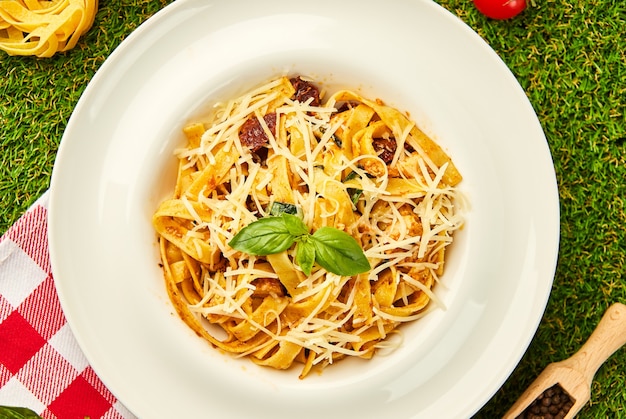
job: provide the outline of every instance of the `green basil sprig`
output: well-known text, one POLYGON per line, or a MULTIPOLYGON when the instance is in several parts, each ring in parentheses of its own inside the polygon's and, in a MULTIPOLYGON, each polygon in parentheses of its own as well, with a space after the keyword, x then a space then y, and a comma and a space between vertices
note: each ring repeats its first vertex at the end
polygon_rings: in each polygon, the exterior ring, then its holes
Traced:
POLYGON ((6 406, 0 406, 0 418, 7 419, 40 419, 42 418, 32 410, 27 408, 22 407, 6 406))
POLYGON ((248 254, 261 256, 279 253, 289 249, 295 242, 296 246, 296 255, 295 260, 305 274, 309 276, 315 261, 329 272, 343 276, 351 276, 366 272, 371 269, 369 262, 359 244, 353 237, 341 230, 330 227, 322 227, 310 235, 307 227, 299 217, 283 212, 280 216, 274 216, 262 218, 248 225, 238 232, 229 243, 232 248, 248 254))

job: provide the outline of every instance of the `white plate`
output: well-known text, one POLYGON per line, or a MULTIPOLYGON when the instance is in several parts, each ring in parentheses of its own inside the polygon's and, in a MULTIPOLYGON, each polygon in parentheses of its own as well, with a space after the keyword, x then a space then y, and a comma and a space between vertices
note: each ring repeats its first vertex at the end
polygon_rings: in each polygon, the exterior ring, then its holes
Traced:
POLYGON ((538 326, 549 294, 557 257, 559 220, 557 187, 549 149, 531 105, 509 70, 490 48, 462 22, 429 0, 320 0, 315 2, 283 0, 179 0, 157 14, 127 38, 102 66, 80 99, 62 140, 52 178, 50 209, 50 245, 53 271, 63 309, 82 349, 100 378, 129 409, 142 418, 205 417, 365 417, 466 418, 479 409, 496 392, 520 360, 538 326), (174 181, 173 149, 181 143, 181 125, 218 99, 225 99, 283 73, 298 73, 316 77, 327 87, 350 87, 406 110, 449 151, 465 178, 461 186, 471 202, 465 229, 459 233, 450 255, 440 294, 447 307, 404 329, 404 345, 390 356, 376 356, 372 361, 346 360, 300 382, 296 371, 277 372, 219 353, 198 338, 177 318, 166 296, 150 219, 159 201, 171 193, 174 181))

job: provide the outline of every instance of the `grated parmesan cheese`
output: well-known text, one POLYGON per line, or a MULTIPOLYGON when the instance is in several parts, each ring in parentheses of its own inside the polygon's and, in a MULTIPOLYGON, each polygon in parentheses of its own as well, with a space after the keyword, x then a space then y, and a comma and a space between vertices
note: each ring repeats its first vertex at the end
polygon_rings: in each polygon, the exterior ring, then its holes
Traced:
MULTIPOLYGON (((192 244, 201 259, 208 248, 220 255, 216 261, 199 267, 188 265, 198 283, 191 287, 200 297, 187 307, 191 312, 209 319, 218 318, 229 335, 228 341, 211 341, 223 349, 236 340, 233 328, 242 325, 249 328, 251 335, 262 334, 265 338, 242 343, 237 355, 261 357, 260 362, 273 362, 272 356, 281 352, 276 343, 291 343, 311 352, 311 365, 326 365, 343 356, 365 356, 375 349, 389 350, 401 344, 401 334, 394 329, 400 324, 419 319, 435 307, 446 309, 431 287, 411 276, 413 272, 422 272, 438 284, 443 252, 452 241, 452 233, 464 223, 458 190, 442 181, 451 162, 436 165, 437 158, 429 155, 413 135, 416 123, 396 120, 384 134, 386 140, 395 139, 396 148, 389 164, 373 154, 359 154, 361 137, 352 136, 352 150, 345 152, 337 140, 351 122, 350 117, 333 119, 339 105, 345 102, 358 101, 374 109, 383 105, 381 101, 369 102, 350 92, 333 95, 325 105, 311 106, 312 98, 304 102, 292 99, 284 79, 276 79, 228 102, 217 103, 197 146, 176 149, 175 154, 180 160, 180 171, 193 181, 207 178, 207 184, 192 194, 180 193, 180 200, 193 225, 186 230, 183 240, 192 244), (304 278, 297 286, 295 295, 279 295, 273 291, 265 297, 272 308, 255 316, 255 308, 262 304, 255 281, 280 281, 280 276, 264 258, 243 254, 227 244, 239 230, 267 214, 269 205, 276 200, 274 193, 282 181, 287 184, 285 200, 301 209, 304 223, 312 230, 327 225, 345 230, 364 245, 364 252, 373 267, 366 275, 364 289, 357 289, 355 278, 343 277, 327 272, 316 264, 307 278, 295 263, 293 269, 304 278), (269 151, 266 159, 255 156, 240 142, 239 131, 248 118, 256 118, 267 138, 269 151), (396 315, 378 303, 376 292, 388 292, 399 306, 410 306, 418 293, 434 303, 410 315, 396 315), (234 156, 234 163, 223 168, 224 181, 216 176, 198 177, 226 164, 219 157, 226 153, 234 156), (271 131, 263 117, 270 112, 276 112, 276 133, 271 131), (389 271, 393 272, 392 284, 378 284, 379 278, 389 271), (400 179, 395 190, 406 189, 406 193, 392 193, 389 181, 392 177, 400 179), (356 204, 349 199, 353 190, 361 191, 356 204), (371 346, 363 346, 369 335, 376 336, 371 346), (380 174, 374 177, 368 167, 379 167, 380 174), (398 342, 384 341, 392 333, 398 342), (283 163, 276 171, 269 163, 283 163), (348 182, 344 179, 346 173, 355 174, 348 182), (286 314, 290 309, 302 315, 286 314), (285 166, 289 177, 283 180, 285 166)), ((288 250, 289 260, 295 260, 294 248, 288 250)))

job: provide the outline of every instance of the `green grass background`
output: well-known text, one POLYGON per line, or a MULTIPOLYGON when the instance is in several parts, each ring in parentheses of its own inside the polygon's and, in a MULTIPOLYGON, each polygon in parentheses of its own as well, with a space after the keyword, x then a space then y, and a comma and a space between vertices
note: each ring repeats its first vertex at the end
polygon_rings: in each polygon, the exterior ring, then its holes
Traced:
MULTIPOLYGON (((508 65, 529 97, 543 127, 552 153, 559 186, 561 213, 561 239, 558 264, 552 293, 539 329, 523 359, 504 385, 475 417, 494 418, 500 417, 547 364, 569 357, 584 343, 608 306, 615 301, 626 302, 625 266, 626 244, 626 217, 624 207, 626 196, 626 4, 621 0, 536 0, 521 15, 510 21, 493 21, 479 14, 469 0, 438 0, 440 4, 456 15, 482 36, 508 65)), ((0 52, 0 235, 48 188, 57 147, 72 110, 90 79, 112 50, 140 24, 170 1, 101 0, 94 26, 72 51, 47 59, 12 57, 0 52)), ((626 418, 626 349, 621 349, 599 369, 592 386, 591 401, 580 414, 579 418, 626 418)))

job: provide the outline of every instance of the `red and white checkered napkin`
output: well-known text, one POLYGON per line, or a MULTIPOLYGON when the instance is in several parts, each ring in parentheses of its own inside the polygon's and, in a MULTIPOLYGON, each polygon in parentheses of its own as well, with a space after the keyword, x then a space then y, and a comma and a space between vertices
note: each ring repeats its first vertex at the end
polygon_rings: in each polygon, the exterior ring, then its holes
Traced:
POLYGON ((88 363, 73 336, 61 308, 53 281, 48 251, 47 228, 47 192, 0 238, 0 406, 28 407, 45 419, 102 418, 130 418, 134 417, 113 395, 102 383, 88 363))

